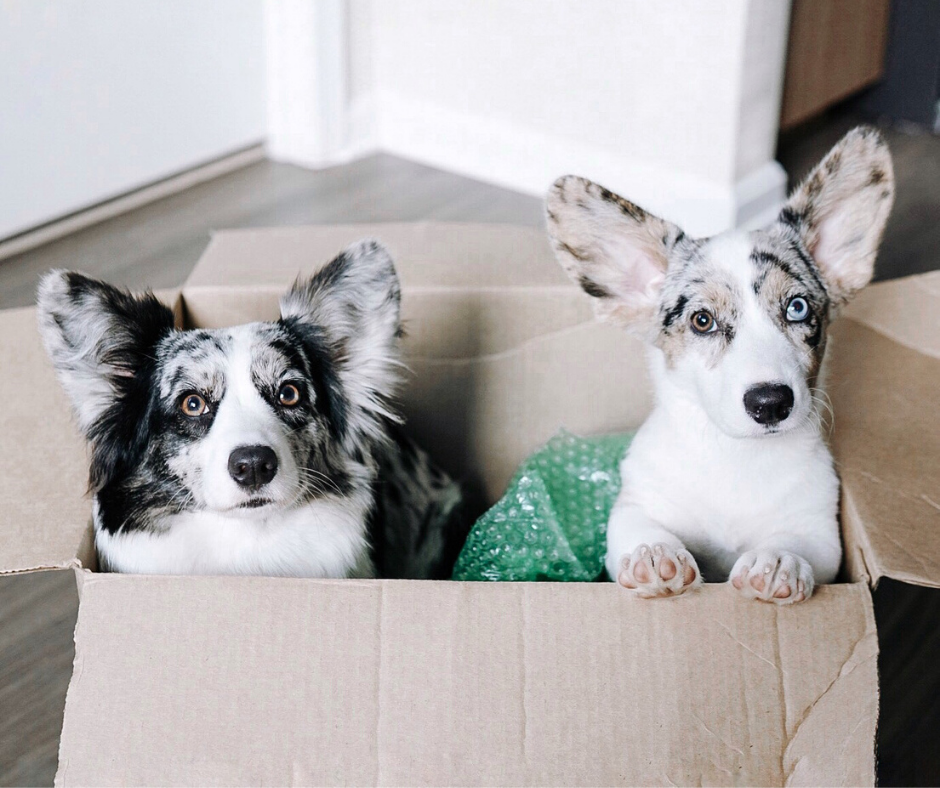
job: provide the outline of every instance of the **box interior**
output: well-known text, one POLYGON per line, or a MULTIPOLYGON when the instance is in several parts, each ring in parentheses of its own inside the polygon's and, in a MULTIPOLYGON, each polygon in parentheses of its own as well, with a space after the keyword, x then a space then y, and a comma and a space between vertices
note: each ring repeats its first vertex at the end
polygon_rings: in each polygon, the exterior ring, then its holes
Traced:
POLYGON ((831 442, 842 484, 842 525, 848 574, 876 585, 883 576, 921 586, 940 587, 940 366, 940 271, 875 285, 862 292, 843 317, 832 326, 826 388, 836 416, 831 442))

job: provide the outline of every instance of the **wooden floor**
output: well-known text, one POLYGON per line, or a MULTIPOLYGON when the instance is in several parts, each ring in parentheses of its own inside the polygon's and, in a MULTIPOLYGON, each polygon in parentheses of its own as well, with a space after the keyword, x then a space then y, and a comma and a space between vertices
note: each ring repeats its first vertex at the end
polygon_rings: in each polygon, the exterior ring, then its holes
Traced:
MULTIPOLYGON (((75 268, 133 288, 180 285, 194 265, 214 228, 429 219, 541 225, 541 201, 382 154, 339 167, 317 172, 264 161, 0 263, 0 308, 31 304, 38 276, 49 267, 75 268)), ((71 670, 73 631, 77 605, 73 576, 65 571, 0 578, 0 785, 52 785, 65 693, 71 670)), ((898 177, 898 199, 880 257, 879 276, 886 278, 937 268, 940 250, 940 138, 888 131, 898 177)), ((800 178, 855 119, 838 114, 782 140, 778 157, 790 173, 800 178)))
POLYGON ((57 763, 57 751, 66 691, 71 673, 74 651, 72 639, 78 604, 74 576, 71 570, 0 577, 0 785, 52 785, 57 763))
POLYGON ((345 165, 316 172, 289 165, 263 161, 0 263, 0 308, 32 304, 38 276, 52 266, 77 269, 132 288, 181 285, 206 246, 213 229, 248 227, 422 220, 493 222, 539 225, 542 211, 540 200, 386 155, 376 155, 345 165))

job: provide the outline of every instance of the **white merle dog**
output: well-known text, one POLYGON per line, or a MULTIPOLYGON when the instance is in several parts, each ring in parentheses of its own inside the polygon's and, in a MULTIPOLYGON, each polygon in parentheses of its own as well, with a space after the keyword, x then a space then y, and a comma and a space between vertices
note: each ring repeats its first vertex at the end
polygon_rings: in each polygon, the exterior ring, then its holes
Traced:
POLYGON ((138 297, 77 273, 52 270, 41 281, 38 298, 40 332, 91 448, 90 488, 93 493, 96 544, 102 569, 157 574, 255 574, 318 577, 447 577, 466 533, 460 489, 401 433, 393 403, 399 383, 400 295, 397 273, 386 250, 368 240, 350 247, 308 280, 297 282, 281 300, 281 319, 220 330, 176 330, 172 312, 149 293, 138 297))
POLYGON ((743 596, 785 605, 809 598, 816 584, 834 581, 842 559, 837 517, 839 483, 821 427, 823 402, 818 382, 830 318, 871 279, 878 245, 894 199, 893 171, 889 150, 875 129, 857 128, 844 137, 796 190, 774 224, 758 232, 731 231, 708 239, 697 239, 590 181, 570 175, 557 180, 547 196, 548 229, 560 263, 592 299, 598 318, 625 326, 646 340, 656 403, 621 464, 622 488, 608 523, 606 567, 610 577, 643 598, 680 594, 708 579, 727 579, 743 596))

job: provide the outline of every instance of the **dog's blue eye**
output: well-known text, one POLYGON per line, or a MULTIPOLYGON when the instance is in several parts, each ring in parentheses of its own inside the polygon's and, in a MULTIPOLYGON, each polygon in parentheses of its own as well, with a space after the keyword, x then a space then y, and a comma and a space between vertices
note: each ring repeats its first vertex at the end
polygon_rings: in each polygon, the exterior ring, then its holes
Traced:
POLYGON ((802 297, 797 296, 791 299, 787 306, 786 313, 787 319, 791 322, 801 322, 806 320, 809 316, 810 312, 810 308, 807 301, 802 297))

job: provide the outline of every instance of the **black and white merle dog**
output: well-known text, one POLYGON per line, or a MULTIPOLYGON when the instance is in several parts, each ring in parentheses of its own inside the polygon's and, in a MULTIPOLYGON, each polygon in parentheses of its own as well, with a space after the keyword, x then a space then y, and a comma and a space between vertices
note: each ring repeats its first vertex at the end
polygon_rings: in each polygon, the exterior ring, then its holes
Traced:
POLYGON ((93 494, 96 545, 103 570, 157 574, 257 574, 314 577, 447 578, 466 533, 460 489, 400 429, 393 401, 400 382, 400 289, 392 259, 381 245, 367 240, 349 248, 305 282, 299 280, 281 299, 281 319, 218 330, 176 330, 173 313, 151 294, 136 296, 74 272, 53 271, 44 276, 38 291, 39 329, 91 449, 90 487, 93 494))
POLYGON ((702 583, 701 571, 715 579, 726 579, 743 596, 785 605, 809 598, 816 583, 832 582, 840 566, 841 548, 837 518, 839 483, 821 427, 822 394, 819 379, 830 320, 872 276, 876 252, 895 196, 891 157, 878 132, 860 127, 844 137, 796 190, 774 224, 758 232, 735 231, 695 240, 676 227, 590 181, 570 175, 556 181, 547 198, 548 227, 559 261, 592 299, 598 317, 624 326, 646 340, 656 400, 653 411, 638 432, 621 466, 622 488, 608 524, 606 565, 610 577, 638 596, 651 597, 680 594, 702 583))

